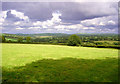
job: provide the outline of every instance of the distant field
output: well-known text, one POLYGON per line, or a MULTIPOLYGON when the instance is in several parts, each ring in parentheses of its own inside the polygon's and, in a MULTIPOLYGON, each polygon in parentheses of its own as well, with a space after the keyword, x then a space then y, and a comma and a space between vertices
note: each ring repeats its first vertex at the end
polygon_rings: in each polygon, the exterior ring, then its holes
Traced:
POLYGON ((14 38, 6 38, 7 42, 9 40, 16 42, 17 40, 17 38, 12 39, 14 38))
POLYGON ((32 44, 2 44, 2 57, 3 77, 3 82, 10 81, 14 81, 19 82, 17 81, 28 82, 57 82, 83 82, 114 82, 119 80, 117 78, 118 74, 118 50, 116 49, 100 48, 80 47, 74 47, 66 46, 52 45, 32 44))
POLYGON ((52 36, 35 36, 38 38, 52 38, 52 36))
MULTIPOLYGON (((6 38, 6 41, 18 42, 18 38, 6 38)), ((23 40, 23 42, 26 42, 26 40, 23 40)))
MULTIPOLYGON (((6 41, 18 42, 18 38, 6 38, 6 41)), ((52 38, 52 36, 36 36, 36 38, 52 38)), ((26 42, 26 40, 23 40, 23 42, 26 42)))
POLYGON ((106 42, 110 44, 113 44, 114 42, 118 43, 120 41, 93 41, 96 42, 102 42, 102 43, 106 42))

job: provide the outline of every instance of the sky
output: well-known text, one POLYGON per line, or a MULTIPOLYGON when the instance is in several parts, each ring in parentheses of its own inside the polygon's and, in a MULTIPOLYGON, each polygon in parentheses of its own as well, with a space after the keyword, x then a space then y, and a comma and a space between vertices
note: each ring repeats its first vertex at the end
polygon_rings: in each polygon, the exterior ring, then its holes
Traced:
POLYGON ((28 34, 43 33, 65 33, 69 34, 82 33, 118 33, 118 3, 116 2, 2 2, 2 11, 0 11, 0 25, 2 29, 2 33, 9 33, 13 34, 20 33, 28 34))

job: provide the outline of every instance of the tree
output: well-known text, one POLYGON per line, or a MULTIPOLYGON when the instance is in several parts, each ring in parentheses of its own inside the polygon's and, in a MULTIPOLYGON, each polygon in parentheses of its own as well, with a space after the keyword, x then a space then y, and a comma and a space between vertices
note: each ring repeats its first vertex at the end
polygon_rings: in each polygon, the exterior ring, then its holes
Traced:
POLYGON ((20 44, 23 40, 23 38, 21 37, 20 38, 19 36, 18 41, 20 44))
POLYGON ((81 44, 81 42, 79 36, 78 36, 74 34, 70 36, 68 40, 68 45, 71 46, 77 46, 81 44))
POLYGON ((5 36, 2 36, 2 42, 6 42, 5 36))
POLYGON ((31 39, 31 37, 26 37, 27 44, 28 43, 30 43, 31 39))

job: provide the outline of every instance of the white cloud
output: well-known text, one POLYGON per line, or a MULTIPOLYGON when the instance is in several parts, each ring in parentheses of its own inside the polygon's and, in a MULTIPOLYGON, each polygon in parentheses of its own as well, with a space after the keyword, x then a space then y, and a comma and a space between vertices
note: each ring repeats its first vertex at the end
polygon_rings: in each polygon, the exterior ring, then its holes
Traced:
POLYGON ((120 6, 118 9, 119 12, 118 12, 120 16, 120 6))
POLYGON ((36 26, 38 25, 41 25, 43 23, 39 21, 37 21, 32 24, 36 26))
POLYGON ((53 26, 57 24, 60 24, 61 20, 59 17, 61 16, 61 13, 57 12, 56 12, 52 13, 52 15, 53 16, 50 20, 42 21, 37 21, 32 24, 35 26, 41 26, 43 28, 48 28, 53 26))
POLYGON ((56 23, 60 22, 62 20, 59 18, 61 15, 61 13, 57 12, 58 13, 54 12, 56 13, 52 13, 53 19, 52 17, 51 22, 56 23))
POLYGON ((83 29, 88 29, 88 27, 84 27, 83 29))
POLYGON ((107 22, 109 23, 108 24, 116 25, 114 24, 116 24, 115 21, 111 20, 107 22))
POLYGON ((5 20, 7 16, 7 11, 1 11, 0 14, 0 25, 2 25, 5 20))
POLYGON ((67 30, 71 31, 74 30, 78 31, 84 29, 97 29, 94 27, 86 27, 80 24, 76 24, 72 25, 60 25, 53 27, 56 28, 58 30, 62 30, 69 31, 67 30))
POLYGON ((31 21, 28 22, 24 21, 17 21, 12 23, 14 24, 12 25, 19 26, 23 26, 28 27, 33 26, 33 22, 31 21))
POLYGON ((59 30, 65 30, 65 26, 63 25, 58 25, 53 27, 56 29, 59 30))
POLYGON ((97 28, 91 27, 84 27, 81 29, 95 29, 97 28))
POLYGON ((100 22, 99 24, 100 26, 104 26, 106 25, 102 22, 100 22))
MULTIPOLYGON (((12 21, 7 23, 7 21, 6 19, 6 24, 8 24, 9 27, 10 23, 13 27, 13 25, 18 27, 15 28, 16 30, 31 29, 31 31, 34 31, 39 32, 40 29, 45 28, 44 32, 45 31, 48 31, 53 32, 51 31, 55 32, 53 31, 62 32, 66 32, 64 31, 69 32, 76 31, 80 32, 79 31, 83 32, 81 31, 87 31, 85 30, 93 32, 93 30, 96 31, 101 29, 98 28, 97 30, 98 25, 99 26, 116 25, 117 24, 117 20, 115 21, 114 17, 116 16, 110 16, 102 17, 91 19, 84 20, 79 23, 80 24, 66 23, 62 22, 62 19, 61 21, 60 16, 61 16, 63 15, 59 12, 56 12, 52 13, 52 17, 53 16, 51 19, 44 21, 36 21, 36 22, 29 20, 29 17, 24 15, 24 13, 16 11, 17 10, 11 10, 11 14, 12 14, 19 18, 24 20, 25 21, 21 21, 21 20, 16 22, 12 22, 12 21), (23 26, 25 26, 25 28, 20 28, 23 26), (96 27, 91 27, 94 26, 96 27)), ((2 15, 0 15, 1 16, 0 19, 1 22, 4 22, 7 16, 7 11, 2 11, 2 15)), ((101 31, 105 31, 103 29, 106 29, 104 28, 102 29, 101 30, 101 31)), ((108 31, 107 29, 106 31, 108 31)))
POLYGON ((97 29, 94 27, 89 27, 89 29, 97 29))
POLYGON ((114 18, 118 17, 116 16, 105 16, 107 17, 102 17, 91 19, 81 21, 80 23, 85 26, 93 26, 91 25, 96 26, 106 26, 112 24, 110 25, 114 25, 118 22, 116 21, 116 22, 111 19, 114 19, 115 20, 114 18))
POLYGON ((13 24, 18 25, 21 23, 18 21, 13 24))
MULTIPOLYGON (((17 17, 25 21, 19 21, 12 23, 15 25, 27 24, 25 23, 29 21, 29 17, 24 15, 24 13, 16 11, 17 10, 7 10, 5 11, 1 11, 0 14, 0 25, 2 25, 4 21, 5 23, 7 16, 7 12, 10 11, 12 12, 10 13, 16 16, 14 17, 17 17)), ((3 25, 8 24, 9 24, 7 20, 7 23, 6 23, 3 25)))
POLYGON ((29 21, 29 17, 24 15, 24 13, 16 11, 17 10, 11 10, 11 14, 12 14, 19 18, 24 20, 25 21, 29 21))
POLYGON ((27 29, 40 29, 42 27, 30 27, 27 29))
POLYGON ((25 28, 17 27, 16 30, 21 30, 25 28))
POLYGON ((85 20, 81 21, 81 25, 82 24, 86 26, 94 25, 98 25, 98 23, 96 19, 88 19, 90 20, 85 20))

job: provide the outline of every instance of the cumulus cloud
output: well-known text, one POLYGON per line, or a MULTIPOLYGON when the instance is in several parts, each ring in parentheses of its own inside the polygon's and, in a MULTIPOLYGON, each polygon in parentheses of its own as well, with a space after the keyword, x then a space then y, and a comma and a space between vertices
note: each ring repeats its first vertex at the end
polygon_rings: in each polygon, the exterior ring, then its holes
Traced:
POLYGON ((10 3, 10 4, 6 2, 7 3, 3 3, 3 10, 10 9, 14 9, 19 10, 25 13, 25 15, 29 16, 32 19, 42 20, 42 21, 52 17, 52 14, 54 10, 58 10, 62 12, 62 17, 61 15, 62 20, 68 21, 69 20, 80 20, 91 19, 95 17, 99 17, 112 15, 116 15, 118 11, 117 4, 119 3, 111 2, 82 2, 84 3, 76 2, 51 2, 39 3, 35 2, 31 3, 23 3, 25 2, 18 3, 14 3, 16 2, 10 3))
POLYGON ((24 13, 16 11, 17 10, 11 10, 11 14, 12 14, 21 19, 25 21, 29 21, 29 17, 24 15, 24 13))
POLYGON ((52 23, 57 23, 61 21, 61 19, 59 18, 61 15, 62 14, 58 12, 60 11, 52 13, 53 18, 51 20, 52 23))
POLYGON ((38 26, 36 27, 30 27, 27 29, 40 29, 42 27, 38 26))
POLYGON ((61 14, 58 10, 57 12, 53 12, 52 15, 53 16, 50 20, 44 21, 37 21, 32 24, 35 26, 41 26, 42 28, 46 28, 51 27, 56 24, 58 24, 62 21, 61 20, 59 17, 61 16, 61 14))
POLYGON ((16 30, 21 30, 25 28, 17 27, 16 30))
POLYGON ((7 16, 7 11, 0 11, 0 25, 3 24, 3 23, 5 20, 7 16))
POLYGON ((104 26, 106 25, 102 22, 100 22, 99 24, 100 26, 104 26))
POLYGON ((107 22, 109 23, 107 24, 115 25, 117 23, 115 21, 111 20, 107 22))
POLYGON ((102 26, 113 25, 117 25, 118 22, 117 21, 115 18, 117 18, 117 16, 107 16, 105 17, 97 18, 85 20, 81 21, 81 24, 85 26, 102 26))
POLYGON ((117 9, 118 9, 116 5, 118 3, 108 3, 110 2, 102 3, 85 3, 73 2, 67 3, 69 2, 63 3, 64 2, 59 3, 55 2, 49 3, 48 2, 44 3, 18 3, 12 2, 14 3, 3 3, 3 10, 4 11, 0 12, 0 24, 2 24, 4 29, 3 28, 3 32, 13 32, 20 33, 18 32, 29 33, 42 33, 40 32, 48 33, 46 32, 55 33, 85 33, 108 32, 116 32, 117 30, 118 19, 117 14, 118 13, 117 9), (34 5, 35 4, 37 5, 34 5))
MULTIPOLYGON (((8 17, 8 13, 10 13, 16 17, 24 21, 29 22, 29 17, 24 15, 24 13, 16 11, 17 10, 8 10, 4 11, 0 11, 0 25, 1 25, 5 22, 6 18, 10 18, 8 17)), ((15 25, 19 25, 21 23, 19 21, 14 23, 15 25)), ((13 19, 13 18, 12 17, 12 19, 13 19)))
POLYGON ((21 23, 19 21, 14 23, 15 25, 19 25, 21 23))
POLYGON ((83 27, 83 29, 96 29, 93 27, 83 27))

